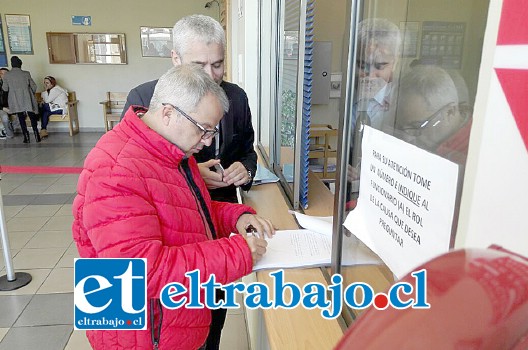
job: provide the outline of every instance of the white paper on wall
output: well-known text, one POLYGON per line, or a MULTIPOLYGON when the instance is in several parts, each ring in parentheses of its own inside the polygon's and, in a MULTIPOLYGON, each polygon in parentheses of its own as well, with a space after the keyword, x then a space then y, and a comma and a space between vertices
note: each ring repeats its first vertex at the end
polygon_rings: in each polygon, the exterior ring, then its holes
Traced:
POLYGON ((362 142, 361 184, 357 206, 346 218, 344 226, 376 253, 399 278, 423 263, 439 255, 448 251, 455 203, 458 172, 458 166, 454 163, 372 128, 366 126, 362 142))

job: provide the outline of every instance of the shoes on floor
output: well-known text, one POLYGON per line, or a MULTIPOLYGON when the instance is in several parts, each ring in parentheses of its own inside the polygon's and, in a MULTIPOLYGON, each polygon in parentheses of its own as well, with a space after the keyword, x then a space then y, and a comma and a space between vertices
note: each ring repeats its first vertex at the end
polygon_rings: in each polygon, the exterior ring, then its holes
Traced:
POLYGON ((5 130, 4 129, 0 131, 0 139, 6 139, 7 137, 5 130))
POLYGON ((48 133, 46 129, 41 129, 40 133, 40 137, 43 138, 48 137, 48 133))

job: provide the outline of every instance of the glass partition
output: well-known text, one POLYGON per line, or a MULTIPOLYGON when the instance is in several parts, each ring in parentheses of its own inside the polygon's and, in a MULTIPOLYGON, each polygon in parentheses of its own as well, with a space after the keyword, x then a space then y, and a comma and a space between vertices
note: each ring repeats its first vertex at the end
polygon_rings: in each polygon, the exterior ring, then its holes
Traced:
POLYGON ((275 135, 276 94, 278 82, 275 78, 277 75, 277 62, 276 57, 277 39, 276 41, 278 23, 277 12, 278 0, 260 1, 259 16, 259 74, 258 78, 259 84, 259 100, 258 123, 258 146, 261 154, 264 158, 265 163, 271 168, 273 168, 274 160, 274 148, 269 146, 275 144, 275 135))
POLYGON ((261 2, 260 9, 260 53, 259 76, 260 97, 259 106, 259 128, 258 133, 259 147, 269 165, 279 177, 285 192, 291 203, 293 208, 298 208, 299 204, 300 150, 300 139, 302 115, 302 89, 304 65, 304 31, 306 19, 306 1, 294 0, 276 0, 267 2, 261 2))
MULTIPOLYGON (((448 234, 445 250, 453 246, 472 119, 472 112, 478 78, 482 46, 489 2, 476 0, 462 2, 453 0, 359 0, 348 2, 346 41, 348 48, 343 54, 343 70, 347 88, 341 105, 339 128, 341 132, 338 148, 338 171, 335 200, 332 273, 342 273, 346 285, 355 282, 353 272, 343 264, 342 240, 353 234, 342 226, 348 214, 359 208, 358 199, 363 191, 372 191, 373 212, 379 217, 378 226, 383 226, 383 233, 394 241, 393 253, 397 255, 403 242, 419 245, 432 234, 425 223, 411 219, 410 211, 405 226, 392 215, 402 209, 402 216, 406 216, 404 203, 400 208, 392 204, 409 201, 399 191, 392 192, 386 174, 380 174, 379 183, 362 182, 362 176, 377 169, 361 167, 366 156, 362 151, 364 133, 373 129, 417 147, 427 154, 432 154, 446 160, 458 169, 458 178, 453 185, 454 208, 447 226, 448 234)), ((354 312, 344 312, 345 318, 350 323, 355 316, 354 312)), ((420 167, 419 158, 406 165, 420 167)), ((426 169, 439 172, 445 169, 426 169)), ((399 169, 397 164, 392 168, 399 169)))
POLYGON ((275 167, 284 186, 285 191, 292 202, 294 208, 298 207, 298 195, 295 194, 296 180, 299 176, 295 176, 295 155, 299 91, 302 98, 302 90, 298 90, 299 66, 299 51, 300 19, 301 3, 297 0, 278 1, 281 10, 278 38, 279 42, 278 53, 278 75, 279 82, 277 94, 276 134, 278 135, 275 145, 276 163, 275 167))

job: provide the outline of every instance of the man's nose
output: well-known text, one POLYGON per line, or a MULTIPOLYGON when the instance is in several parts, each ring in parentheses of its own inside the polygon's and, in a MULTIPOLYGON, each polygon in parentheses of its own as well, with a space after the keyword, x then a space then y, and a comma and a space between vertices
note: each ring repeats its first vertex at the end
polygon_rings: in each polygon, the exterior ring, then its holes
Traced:
POLYGON ((373 69, 373 67, 369 65, 365 70, 365 72, 366 76, 371 77, 376 77, 376 69, 373 69))
POLYGON ((214 80, 213 72, 212 67, 211 65, 205 65, 203 68, 206 73, 214 80))
POLYGON ((213 140, 213 137, 203 140, 205 139, 202 139, 201 142, 204 143, 204 145, 208 147, 212 144, 213 140))

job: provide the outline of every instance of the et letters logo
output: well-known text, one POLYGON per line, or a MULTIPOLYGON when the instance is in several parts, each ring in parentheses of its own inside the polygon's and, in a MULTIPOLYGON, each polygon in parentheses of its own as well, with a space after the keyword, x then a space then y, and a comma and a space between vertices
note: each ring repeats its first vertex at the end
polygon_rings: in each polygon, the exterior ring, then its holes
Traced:
POLYGON ((146 266, 146 259, 75 259, 74 270, 74 327, 78 330, 146 330, 146 297, 147 293, 146 266))

